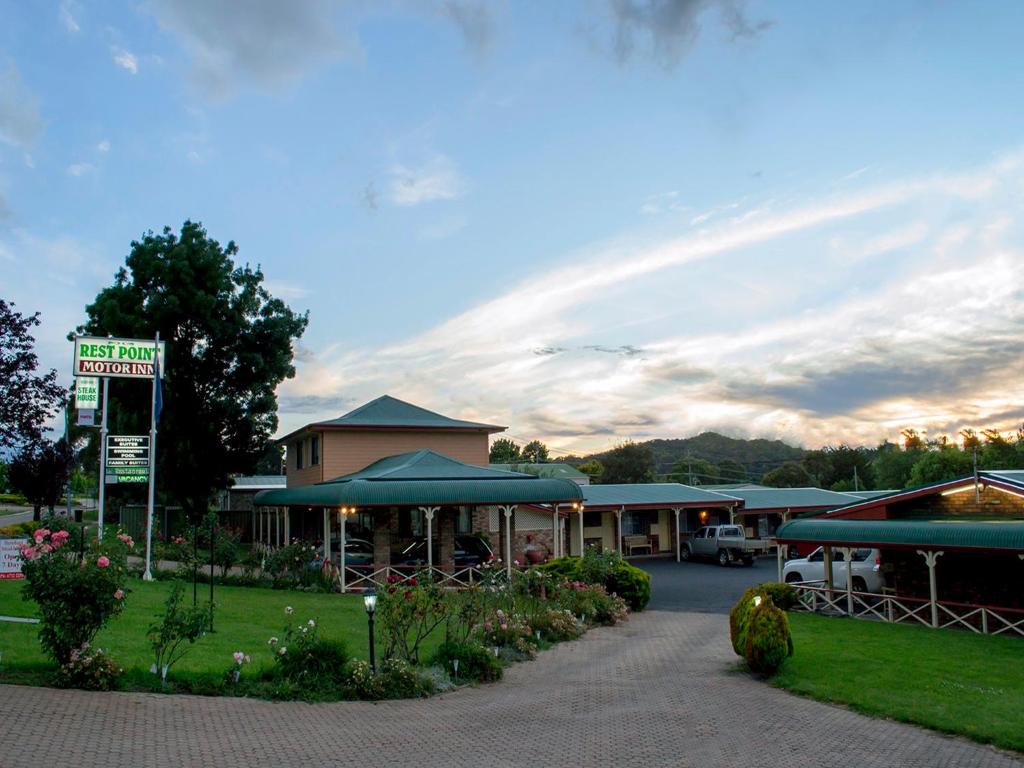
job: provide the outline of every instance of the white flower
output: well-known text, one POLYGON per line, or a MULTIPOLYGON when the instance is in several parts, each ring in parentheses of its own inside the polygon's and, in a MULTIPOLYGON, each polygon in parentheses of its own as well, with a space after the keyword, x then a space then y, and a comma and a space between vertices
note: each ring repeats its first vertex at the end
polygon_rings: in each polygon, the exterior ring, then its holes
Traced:
POLYGON ((293 612, 293 608, 290 606, 286 606, 285 611, 286 615, 291 615, 293 612))
POLYGON ((275 636, 268 639, 267 644, 272 646, 277 644, 279 639, 275 636))
POLYGON ((316 626, 316 624, 315 620, 311 619, 308 621, 308 625, 311 629, 312 628, 316 626))
POLYGON ((279 655, 285 655, 287 651, 287 647, 282 646, 278 651, 279 655))

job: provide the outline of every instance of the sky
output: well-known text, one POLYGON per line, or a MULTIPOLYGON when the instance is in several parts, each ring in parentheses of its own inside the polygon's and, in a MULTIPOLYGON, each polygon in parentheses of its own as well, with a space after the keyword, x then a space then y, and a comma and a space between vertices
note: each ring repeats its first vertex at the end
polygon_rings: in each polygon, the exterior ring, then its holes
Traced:
POLYGON ((449 415, 503 424, 516 440, 543 439, 557 454, 605 449, 625 439, 689 436, 705 430, 781 439, 806 446, 878 443, 909 427, 937 436, 966 428, 1012 430, 1024 420, 1024 59, 1018 50, 1024 7, 1020 2, 743 2, 739 0, 599 0, 529 1, 153 0, 106 2, 0 0, 0 296, 43 319, 36 335, 41 362, 70 383, 71 346, 65 338, 144 232, 200 220, 213 238, 239 244, 238 260, 262 266, 270 291, 311 317, 296 353, 297 375, 279 388, 281 434, 387 393, 449 415))

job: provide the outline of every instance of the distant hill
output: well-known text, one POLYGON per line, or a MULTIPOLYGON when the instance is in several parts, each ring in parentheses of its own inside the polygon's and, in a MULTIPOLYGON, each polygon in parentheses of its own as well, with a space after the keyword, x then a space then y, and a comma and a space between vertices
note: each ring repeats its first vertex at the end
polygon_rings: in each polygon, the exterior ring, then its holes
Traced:
MULTIPOLYGON (((800 461, 807 452, 803 449, 789 445, 779 440, 733 438, 713 432, 705 432, 693 437, 672 439, 656 439, 639 443, 651 447, 654 459, 654 470, 656 474, 665 474, 678 459, 685 457, 705 460, 717 465, 726 460, 731 460, 743 465, 750 479, 759 479, 763 473, 788 461, 800 461)), ((575 464, 594 458, 601 460, 609 452, 601 452, 578 458, 572 457, 567 460, 575 464)))

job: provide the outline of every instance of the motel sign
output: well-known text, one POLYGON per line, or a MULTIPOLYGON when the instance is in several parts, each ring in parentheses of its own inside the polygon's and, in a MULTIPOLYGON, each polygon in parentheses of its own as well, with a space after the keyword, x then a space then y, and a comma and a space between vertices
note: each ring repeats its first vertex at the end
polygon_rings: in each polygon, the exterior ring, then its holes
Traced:
MULTIPOLYGON (((97 337, 76 337, 75 342, 74 365, 73 376, 105 376, 131 378, 152 379, 154 374, 154 361, 155 343, 151 340, 118 339, 97 337)), ((159 348, 160 361, 165 360, 165 343, 160 341, 159 348)), ((164 372, 161 366, 161 379, 164 372)))

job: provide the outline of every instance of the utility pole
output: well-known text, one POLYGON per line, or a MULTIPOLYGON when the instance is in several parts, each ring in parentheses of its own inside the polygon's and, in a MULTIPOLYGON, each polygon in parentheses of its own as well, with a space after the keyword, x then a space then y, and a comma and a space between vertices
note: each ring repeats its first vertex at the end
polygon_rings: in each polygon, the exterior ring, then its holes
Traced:
POLYGON ((853 478, 854 484, 854 490, 858 492, 859 488, 858 469, 856 465, 854 467, 854 474, 853 478))

